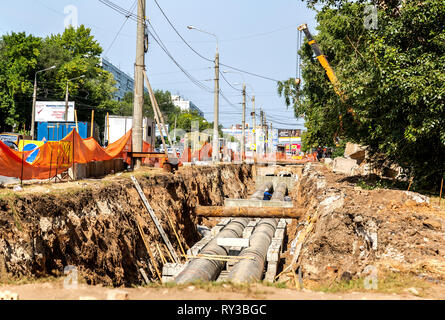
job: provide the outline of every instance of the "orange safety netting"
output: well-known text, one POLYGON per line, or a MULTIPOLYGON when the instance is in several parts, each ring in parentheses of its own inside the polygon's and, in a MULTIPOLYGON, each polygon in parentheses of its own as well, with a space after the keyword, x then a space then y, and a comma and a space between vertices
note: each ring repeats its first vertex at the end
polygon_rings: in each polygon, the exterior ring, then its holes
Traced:
POLYGON ((87 163, 93 161, 103 161, 123 157, 123 153, 129 151, 131 147, 132 130, 129 130, 124 136, 107 147, 103 148, 92 138, 82 139, 75 129, 59 142, 49 141, 39 148, 39 152, 34 162, 30 163, 24 161, 31 151, 21 152, 13 151, 0 140, 0 175, 21 178, 22 180, 37 179, 47 179, 52 177, 67 170, 75 163, 87 163))

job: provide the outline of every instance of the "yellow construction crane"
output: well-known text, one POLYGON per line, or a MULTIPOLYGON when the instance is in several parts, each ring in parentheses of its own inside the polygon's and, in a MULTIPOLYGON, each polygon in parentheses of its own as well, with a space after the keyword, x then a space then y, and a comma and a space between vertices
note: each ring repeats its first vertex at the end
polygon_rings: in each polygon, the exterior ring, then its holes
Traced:
MULTIPOLYGON (((328 77, 333 86, 334 90, 344 104, 347 98, 344 93, 340 88, 339 82, 335 74, 326 57, 322 52, 316 41, 312 36, 308 29, 307 24, 303 24, 298 27, 298 30, 304 32, 307 38, 308 43, 311 47, 315 54, 317 59, 322 66, 325 70, 328 77)), ((356 118, 354 110, 348 106, 347 113, 352 114, 354 122, 359 123, 356 118)), ((340 124, 340 130, 343 131, 343 122, 342 115, 340 112, 339 116, 340 124)), ((296 83, 298 84, 302 81, 300 79, 296 79, 296 83)), ((337 138, 337 132, 334 139, 335 141, 337 138)))
MULTIPOLYGON (((335 92, 339 95, 341 100, 344 101, 345 99, 343 92, 339 89, 339 83, 337 78, 325 55, 323 54, 316 41, 312 36, 308 29, 307 24, 303 24, 298 27, 298 31, 303 31, 307 38, 308 43, 311 47, 315 54, 317 59, 322 66, 325 70, 328 77, 334 88, 335 92)), ((297 79, 297 85, 300 81, 300 79, 297 79)))

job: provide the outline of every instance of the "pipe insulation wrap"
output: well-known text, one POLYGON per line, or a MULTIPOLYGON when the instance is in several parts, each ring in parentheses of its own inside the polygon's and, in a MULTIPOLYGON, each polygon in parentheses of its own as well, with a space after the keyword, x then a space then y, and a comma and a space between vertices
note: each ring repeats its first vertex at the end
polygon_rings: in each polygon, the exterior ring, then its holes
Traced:
POLYGON ((271 200, 277 200, 284 201, 284 197, 286 196, 287 191, 287 187, 285 183, 278 183, 275 188, 271 198, 271 200))
MULTIPOLYGON (((211 281, 216 280, 225 265, 225 261, 212 260, 201 258, 192 259, 180 274, 176 277, 175 282, 178 284, 188 283, 200 280, 201 281, 211 281)), ((248 218, 237 218, 232 220, 229 224, 220 231, 217 236, 208 243, 199 254, 218 255, 228 255, 229 248, 220 246, 217 243, 217 238, 241 238, 244 229, 252 219, 248 218)), ((272 189, 272 183, 265 183, 257 188, 256 192, 248 198, 252 199, 261 195, 262 200, 265 188, 272 189)))
MULTIPOLYGON (((232 270, 228 275, 228 280, 234 283, 238 283, 253 282, 261 280, 264 268, 268 250, 278 224, 278 219, 268 218, 260 220, 250 238, 250 246, 242 250, 239 257, 249 257, 254 259, 243 259, 236 263, 232 270)), ((283 183, 279 183, 275 189, 271 200, 278 200, 283 201, 287 191, 287 186, 283 183)))
POLYGON ((261 280, 263 272, 268 249, 275 232, 278 223, 278 219, 262 219, 255 228, 255 229, 250 238, 250 246, 242 250, 239 256, 252 258, 254 259, 243 259, 236 263, 234 267, 228 276, 228 281, 236 283, 252 282, 261 280))
POLYGON ((252 199, 263 200, 265 190, 268 189, 266 190, 272 191, 273 189, 273 183, 271 182, 265 182, 257 188, 255 192, 248 198, 252 199))
MULTIPOLYGON (((185 269, 179 274, 175 280, 176 283, 180 284, 192 282, 200 280, 203 281, 211 281, 216 280, 224 266, 224 261, 213 260, 200 258, 196 258, 191 260, 185 269)), ((220 246, 217 243, 217 238, 238 238, 241 236, 244 229, 251 219, 246 218, 239 218, 232 221, 212 240, 204 247, 200 254, 217 255, 228 255, 229 248, 220 246)))

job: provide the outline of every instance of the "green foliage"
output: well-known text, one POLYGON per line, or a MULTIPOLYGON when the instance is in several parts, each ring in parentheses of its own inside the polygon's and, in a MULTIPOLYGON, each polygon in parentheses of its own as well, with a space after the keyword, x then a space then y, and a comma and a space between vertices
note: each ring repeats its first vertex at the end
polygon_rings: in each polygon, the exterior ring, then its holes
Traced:
POLYGON ((332 154, 332 158, 341 157, 345 156, 344 155, 344 153, 346 146, 346 144, 344 140, 338 143, 334 149, 332 154))
POLYGON ((12 127, 18 126, 27 115, 31 113, 29 98, 32 94, 33 86, 33 78, 30 73, 36 68, 41 46, 41 39, 30 35, 28 36, 24 33, 13 33, 4 35, 0 40, 0 129, 5 130, 6 126, 12 127))
POLYGON ((91 30, 82 26, 76 29, 71 27, 66 29, 63 34, 52 35, 43 39, 22 33, 15 33, 4 35, 0 38, 0 130, 9 130, 15 126, 19 126, 16 131, 25 126, 29 131, 31 119, 33 85, 36 72, 56 65, 56 68, 43 73, 39 73, 37 77, 38 84, 37 99, 46 100, 64 100, 68 80, 84 75, 86 77, 68 82, 70 100, 75 100, 79 121, 85 121, 90 120, 91 109, 95 109, 97 121, 102 128, 106 112, 110 110, 111 102, 115 90, 113 76, 99 67, 99 59, 102 49, 91 34, 91 30))
MULTIPOLYGON (((176 119, 176 128, 181 129, 187 132, 191 132, 191 123, 194 121, 198 121, 200 131, 211 128, 213 128, 213 123, 209 123, 205 118, 201 116, 195 111, 183 111, 174 105, 171 99, 171 95, 169 91, 155 90, 154 92, 157 102, 167 124, 169 124, 170 130, 174 129, 176 119)), ((118 102, 113 102, 112 113, 115 114, 125 116, 131 116, 133 111, 133 94, 130 92, 125 95, 123 100, 118 102)), ((144 93, 144 108, 143 112, 145 117, 154 118, 153 110, 150 98, 148 93, 144 93)))
POLYGON ((443 26, 445 19, 445 6, 443 0, 432 0, 422 1, 421 5, 413 1, 400 3, 393 1, 378 2, 378 29, 368 29, 364 27, 364 3, 355 1, 329 1, 309 1, 309 5, 325 4, 317 14, 318 33, 315 37, 339 79, 340 85, 346 99, 342 102, 334 91, 323 68, 315 58, 310 46, 306 43, 299 52, 303 62, 302 73, 304 84, 301 89, 294 84, 293 79, 281 82, 278 88, 288 104, 293 106, 296 115, 304 115, 308 132, 306 139, 308 144, 333 145, 337 138, 369 146, 370 155, 383 155, 385 159, 400 164, 418 182, 437 186, 445 171, 445 120, 444 116, 445 76, 445 32, 443 26))

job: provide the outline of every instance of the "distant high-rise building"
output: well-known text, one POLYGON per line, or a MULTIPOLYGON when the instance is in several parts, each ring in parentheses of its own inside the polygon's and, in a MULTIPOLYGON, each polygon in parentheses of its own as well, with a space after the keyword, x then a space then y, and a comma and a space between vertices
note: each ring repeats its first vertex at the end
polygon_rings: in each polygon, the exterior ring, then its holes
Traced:
MULTIPOLYGON (((119 101, 123 100, 124 97, 127 92, 134 92, 134 79, 107 60, 103 58, 100 58, 100 66, 105 70, 113 74, 114 78, 116 82, 116 86, 117 90, 114 95, 114 98, 119 101)), ((144 91, 148 93, 148 90, 144 87, 144 91)))
POLYGON ((196 111, 199 115, 203 117, 205 115, 204 114, 193 102, 188 100, 184 100, 181 96, 177 95, 171 95, 171 98, 174 105, 178 107, 182 110, 187 111, 196 111))

